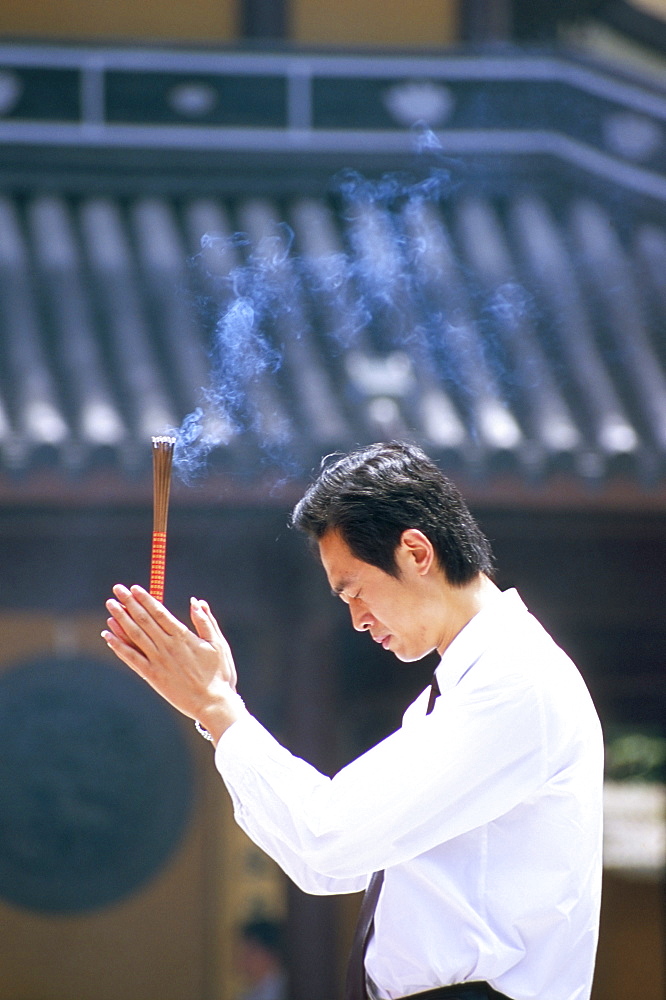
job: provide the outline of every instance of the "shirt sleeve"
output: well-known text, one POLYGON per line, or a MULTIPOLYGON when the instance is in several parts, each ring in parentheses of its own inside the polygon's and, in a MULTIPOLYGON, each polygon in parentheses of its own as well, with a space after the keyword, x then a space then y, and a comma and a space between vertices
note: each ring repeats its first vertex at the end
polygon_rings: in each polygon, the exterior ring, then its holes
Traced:
POLYGON ((307 831, 299 828, 307 825, 307 820, 298 817, 298 805, 302 796, 315 797, 317 788, 329 784, 331 780, 301 759, 291 754, 253 717, 248 713, 234 723, 223 735, 218 744, 215 756, 216 766, 224 780, 232 800, 236 822, 258 846, 271 856, 299 888, 311 894, 340 894, 361 891, 367 887, 368 876, 364 875, 348 878, 325 874, 311 867, 303 843, 307 831))
POLYGON ((536 691, 519 676, 505 673, 501 680, 472 685, 463 682, 439 698, 431 715, 416 719, 411 715, 407 724, 329 779, 282 747, 253 717, 245 717, 229 728, 218 744, 215 762, 231 793, 237 821, 253 840, 274 858, 301 888, 311 892, 349 892, 363 889, 371 872, 402 863, 442 843, 503 815, 542 785, 546 772, 543 707, 536 691))

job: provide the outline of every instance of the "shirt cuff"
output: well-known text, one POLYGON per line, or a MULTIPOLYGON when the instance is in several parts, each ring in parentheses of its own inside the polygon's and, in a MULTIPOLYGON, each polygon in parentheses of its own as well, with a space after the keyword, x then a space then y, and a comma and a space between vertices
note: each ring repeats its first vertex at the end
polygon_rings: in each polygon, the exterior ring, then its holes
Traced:
POLYGON ((236 770, 241 766, 245 769, 255 759, 264 758, 276 742, 270 734, 250 713, 246 712, 226 729, 220 738, 215 751, 215 763, 218 770, 223 776, 236 770))

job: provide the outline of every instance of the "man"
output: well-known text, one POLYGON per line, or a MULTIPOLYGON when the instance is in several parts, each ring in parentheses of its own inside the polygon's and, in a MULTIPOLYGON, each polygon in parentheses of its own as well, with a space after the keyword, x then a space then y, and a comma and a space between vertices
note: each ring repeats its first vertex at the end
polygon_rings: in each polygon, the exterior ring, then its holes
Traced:
POLYGON ((306 891, 317 893, 355 892, 367 886, 372 872, 384 872, 363 963, 370 997, 387 1000, 426 993, 429 998, 461 996, 474 1000, 499 994, 518 1000, 588 1000, 598 931, 601 860, 602 737, 596 713, 579 672, 527 610, 515 591, 500 592, 493 582, 491 549, 455 488, 417 447, 395 442, 371 446, 328 465, 294 510, 292 522, 314 540, 333 592, 349 606, 353 626, 408 664, 437 649, 441 657, 434 686, 407 710, 400 729, 330 779, 289 753, 247 712, 236 690, 236 671, 230 651, 206 603, 192 599, 191 614, 196 636, 140 588, 115 587, 105 639, 113 650, 175 706, 205 727, 216 744, 216 764, 230 791, 239 825, 306 891))

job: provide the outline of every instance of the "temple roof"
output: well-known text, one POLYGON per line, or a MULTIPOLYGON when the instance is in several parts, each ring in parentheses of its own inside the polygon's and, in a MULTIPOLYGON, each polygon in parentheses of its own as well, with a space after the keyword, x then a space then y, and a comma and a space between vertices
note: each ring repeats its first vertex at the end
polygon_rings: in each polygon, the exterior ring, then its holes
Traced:
POLYGON ((179 450, 185 467, 203 451, 216 467, 250 483, 270 469, 299 478, 325 453, 386 437, 414 439, 456 471, 483 485, 507 475, 523 484, 546 484, 560 476, 594 486, 621 477, 648 489, 661 487, 666 466, 666 203, 665 95, 652 85, 566 55, 520 53, 387 58, 13 48, 0 49, 0 89, 6 92, 0 135, 0 474, 6 495, 40 472, 82 483, 104 470, 118 482, 145 478, 150 460, 149 437, 188 420, 179 450))

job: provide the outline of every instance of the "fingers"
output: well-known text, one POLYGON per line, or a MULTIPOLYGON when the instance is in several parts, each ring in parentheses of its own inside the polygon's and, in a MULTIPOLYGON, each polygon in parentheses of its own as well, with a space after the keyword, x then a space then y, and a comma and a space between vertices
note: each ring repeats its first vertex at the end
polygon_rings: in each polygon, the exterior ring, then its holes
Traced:
POLYGON ((192 599, 190 610, 194 631, 178 620, 142 588, 118 585, 113 588, 115 596, 106 603, 110 616, 107 629, 101 633, 110 649, 177 709, 192 718, 199 718, 203 708, 208 707, 228 689, 235 691, 237 677, 231 651, 206 602, 192 599))
POLYGON ((146 630, 146 623, 138 622, 133 616, 133 612, 136 613, 129 601, 127 606, 113 599, 106 601, 106 607, 110 615, 109 626, 114 637, 124 644, 132 647, 149 656, 155 649, 155 645, 146 630))
POLYGON ((128 645, 133 645, 122 627, 112 616, 107 619, 107 628, 120 640, 128 645))
POLYGON ((192 597, 190 603, 190 613, 192 622, 200 638, 213 643, 226 642, 221 630, 206 601, 201 601, 192 597))
POLYGON ((119 633, 118 625, 115 622, 111 629, 102 631, 101 635, 109 647, 124 663, 141 676, 144 677, 148 662, 146 658, 137 647, 127 641, 119 633))
POLYGON ((149 657, 166 639, 188 633, 188 629, 142 587, 133 586, 130 590, 122 585, 116 585, 113 589, 115 598, 108 600, 106 606, 116 625, 114 632, 149 657))
POLYGON ((182 634, 186 627, 165 608, 163 604, 151 595, 141 586, 133 585, 129 590, 122 585, 116 585, 113 589, 115 595, 128 611, 131 608, 133 618, 149 630, 153 623, 157 624, 161 631, 171 636, 182 634))
POLYGON ((181 637, 186 634, 190 634, 190 630, 177 618, 160 602, 150 595, 147 591, 135 585, 132 589, 132 593, 137 599, 146 609, 161 628, 163 632, 172 637, 181 637))
POLYGON ((201 601, 195 598, 191 598, 190 611, 192 622, 200 639, 210 644, 220 655, 225 666, 225 679, 235 691, 237 680, 236 670, 232 652, 228 642, 220 628, 206 601, 201 601))

